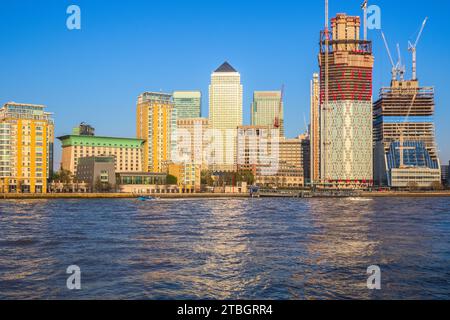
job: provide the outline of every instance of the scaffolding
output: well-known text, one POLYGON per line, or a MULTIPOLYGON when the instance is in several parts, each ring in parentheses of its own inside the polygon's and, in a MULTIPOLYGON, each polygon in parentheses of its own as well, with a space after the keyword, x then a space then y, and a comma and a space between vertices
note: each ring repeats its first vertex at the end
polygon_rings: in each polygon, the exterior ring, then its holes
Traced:
POLYGON ((393 81, 391 87, 384 87, 380 89, 380 97, 374 104, 374 143, 383 142, 386 154, 390 147, 391 143, 402 140, 406 141, 422 141, 434 161, 438 158, 435 137, 434 114, 435 108, 434 87, 419 87, 418 81, 393 81))

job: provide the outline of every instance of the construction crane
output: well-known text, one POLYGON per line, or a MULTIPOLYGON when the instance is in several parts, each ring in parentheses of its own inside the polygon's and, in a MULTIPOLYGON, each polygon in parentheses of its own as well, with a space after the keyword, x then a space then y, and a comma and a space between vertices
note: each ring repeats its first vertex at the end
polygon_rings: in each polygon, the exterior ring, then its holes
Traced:
POLYGON ((402 62, 399 44, 397 44, 397 49, 398 59, 396 65, 394 62, 388 43, 385 35, 383 31, 381 31, 381 34, 388 54, 392 67, 392 72, 391 70, 392 75, 392 79, 393 81, 398 80, 398 76, 402 81, 404 77, 404 65, 403 67, 402 62))
POLYGON ((408 50, 413 53, 412 54, 412 79, 413 81, 417 80, 417 53, 416 49, 424 29, 428 20, 427 16, 422 24, 422 25, 416 40, 414 44, 412 44, 409 40, 408 43, 408 50))
POLYGON ((397 79, 397 69, 393 59, 391 53, 389 46, 384 33, 382 30, 381 33, 387 52, 392 66, 392 72, 391 70, 392 76, 392 81, 398 80, 397 79))
POLYGON ((367 14, 368 4, 368 0, 364 0, 363 5, 362 3, 361 8, 364 12, 363 21, 364 39, 365 42, 367 39, 367 14))
POLYGON ((399 77, 402 82, 404 79, 405 68, 402 64, 402 62, 400 48, 399 44, 397 44, 397 50, 398 58, 397 63, 394 63, 394 62, 388 43, 385 35, 383 31, 381 31, 381 34, 388 54, 392 67, 392 72, 391 70, 392 76, 392 80, 394 81, 398 80, 399 77))
POLYGON ((406 70, 405 65, 403 65, 402 60, 400 48, 400 44, 398 42, 397 45, 397 52, 398 56, 397 71, 400 76, 400 81, 404 81, 404 77, 406 70))

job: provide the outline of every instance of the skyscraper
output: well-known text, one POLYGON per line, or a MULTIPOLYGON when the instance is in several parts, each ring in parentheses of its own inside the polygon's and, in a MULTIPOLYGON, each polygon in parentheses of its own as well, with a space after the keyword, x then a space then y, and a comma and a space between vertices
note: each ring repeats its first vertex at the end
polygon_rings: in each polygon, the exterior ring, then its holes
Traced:
POLYGON ((280 129, 280 134, 284 137, 284 121, 283 110, 282 91, 255 91, 253 96, 253 100, 251 108, 251 121, 253 126, 268 126, 275 129, 280 129))
POLYGON ((234 170, 236 166, 236 143, 237 127, 243 124, 243 88, 240 81, 240 74, 226 61, 216 70, 212 74, 209 89, 209 123, 213 135, 212 139, 215 150, 212 158, 214 163, 210 165, 213 170, 234 170))
POLYGON ((201 118, 201 100, 202 96, 200 91, 175 91, 173 94, 173 98, 174 106, 176 110, 178 119, 197 118, 201 118))
POLYGON ((440 181, 440 167, 435 138, 434 115, 435 106, 434 91, 433 87, 420 87, 418 80, 393 80, 390 87, 384 87, 380 89, 380 97, 374 104, 373 110, 375 157, 374 161, 375 167, 375 181, 377 185, 385 185, 393 187, 408 187, 416 184, 420 187, 431 187, 433 183, 440 181))
POLYGON ((12 102, 5 104, 0 111, 0 192, 9 193, 47 193, 47 182, 53 170, 54 123, 50 113, 44 111, 45 106, 41 105, 25 104, 20 104, 12 102))
POLYGON ((322 33, 319 59, 320 71, 321 141, 321 178, 322 182, 332 185, 350 186, 354 187, 367 186, 373 184, 372 111, 372 72, 374 60, 372 53, 372 45, 370 41, 360 40, 360 18, 339 14, 335 18, 331 19, 332 31, 330 39, 327 31, 322 33))
POLYGON ((311 122, 310 133, 310 154, 311 158, 310 162, 311 170, 310 168, 311 179, 311 183, 314 184, 320 182, 320 120, 319 97, 319 75, 315 73, 311 82, 310 114, 311 115, 310 124, 311 122))
POLYGON ((171 95, 166 93, 146 92, 139 96, 137 104, 137 138, 145 140, 143 155, 143 167, 144 171, 149 172, 161 173, 166 171, 168 163, 171 159, 172 149, 174 146, 173 141, 176 141, 176 115, 171 95))

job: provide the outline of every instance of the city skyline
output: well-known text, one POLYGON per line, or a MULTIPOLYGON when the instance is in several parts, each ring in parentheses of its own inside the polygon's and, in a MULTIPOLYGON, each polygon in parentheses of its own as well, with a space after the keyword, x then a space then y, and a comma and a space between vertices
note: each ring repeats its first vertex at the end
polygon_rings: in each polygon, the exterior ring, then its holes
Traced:
MULTIPOLYGON (((99 135, 114 136, 134 136, 135 97, 142 92, 152 91, 200 90, 202 94, 202 115, 208 116, 208 86, 210 73, 226 59, 241 73, 244 90, 244 124, 250 124, 250 109, 253 92, 263 90, 278 90, 285 84, 286 136, 293 137, 304 131, 304 118, 309 119, 309 83, 312 73, 318 71, 317 64, 318 39, 323 13, 323 3, 294 5, 289 3, 283 5, 291 8, 294 12, 284 12, 286 16, 281 26, 264 27, 260 25, 246 29, 242 26, 244 16, 249 13, 249 5, 245 3, 232 20, 238 25, 229 31, 223 30, 213 21, 205 21, 216 27, 217 35, 209 40, 218 46, 213 49, 190 49, 178 55, 170 54, 163 58, 157 55, 147 59, 133 52, 130 44, 123 37, 131 27, 143 27, 134 33, 136 37, 144 32, 174 35, 178 30, 164 28, 151 30, 138 19, 134 22, 120 20, 113 25, 109 19, 134 14, 140 17, 138 10, 144 3, 130 5, 120 14, 116 3, 106 8, 83 1, 78 1, 83 13, 82 31, 70 32, 58 20, 64 21, 66 4, 48 6, 44 9, 26 2, 19 4, 2 4, 2 12, 25 15, 31 21, 26 27, 17 27, 10 17, 5 20, 13 31, 11 39, 7 37, 2 40, 10 48, 18 49, 5 52, 1 68, 11 75, 8 81, 0 80, 0 100, 2 105, 8 101, 43 104, 55 115, 57 136, 70 133, 70 128, 84 120, 98 129, 99 135), (277 47, 279 56, 267 61, 268 53, 273 53, 274 48, 253 56, 248 44, 243 43, 244 38, 261 49, 267 34, 273 36, 272 46, 277 47), (32 56, 29 51, 21 51, 30 39, 34 45, 37 39, 37 32, 49 32, 49 36, 36 46, 32 56), (100 34, 106 38, 91 51, 85 50, 100 34), (56 57, 52 65, 41 65, 42 59, 48 59, 46 53, 56 57), (117 53, 104 57, 104 50, 117 48, 117 53), (106 25, 99 24, 98 19, 101 14, 108 18, 106 25), (115 37, 107 35, 107 26, 116 31, 115 37), (137 70, 144 71, 156 67, 156 73, 144 72, 138 75, 137 70), (310 18, 301 13, 302 8, 311 12, 310 18), (288 32, 277 38, 278 28, 288 32), (239 35, 234 32, 237 27, 243 28, 239 35), (33 69, 33 74, 27 73, 23 68, 33 69), (9 56, 14 51, 21 53, 15 57, 9 56), (125 80, 118 80, 118 76, 126 74, 125 80), (123 48, 117 47, 122 41, 127 45, 123 48), (192 66, 186 68, 186 61, 192 61, 192 66), (161 78, 161 71, 169 75, 161 78), (92 114, 92 108, 100 111, 92 114), (57 50, 47 52, 45 48, 57 50), (126 83, 133 78, 132 84, 126 83)), ((415 9, 411 15, 400 22, 394 18, 398 6, 385 1, 372 1, 382 8, 383 28, 391 44, 400 40, 404 48, 410 34, 412 39, 424 16, 429 15, 430 20, 418 50, 418 72, 421 83, 436 87, 436 115, 437 137, 442 162, 446 163, 450 157, 450 150, 444 139, 449 136, 449 128, 444 124, 449 112, 445 107, 450 98, 445 89, 444 75, 448 64, 443 56, 443 68, 432 68, 437 45, 431 41, 438 35, 443 13, 442 5, 431 4, 415 9)), ((375 66, 374 71, 374 101, 380 87, 390 85, 390 66, 379 32, 369 31, 369 38, 374 41, 375 66)), ((331 1, 331 13, 343 12, 360 16, 359 1, 344 4, 331 1)), ((192 9, 181 3, 173 9, 177 17, 181 17, 181 13, 200 8, 201 4, 194 1, 192 9)), ((226 2, 202 7, 201 15, 210 10, 226 7, 226 2)), ((270 13, 267 6, 255 8, 257 16, 263 17, 270 13)), ((410 76, 410 55, 403 47, 403 55, 410 76)), ((189 32, 200 32, 198 24, 190 23, 189 32)), ((55 158, 57 166, 60 158, 60 149, 57 144, 55 158)), ((158 7, 166 4, 157 3, 158 7)), ((276 7, 275 14, 280 12, 276 7)))

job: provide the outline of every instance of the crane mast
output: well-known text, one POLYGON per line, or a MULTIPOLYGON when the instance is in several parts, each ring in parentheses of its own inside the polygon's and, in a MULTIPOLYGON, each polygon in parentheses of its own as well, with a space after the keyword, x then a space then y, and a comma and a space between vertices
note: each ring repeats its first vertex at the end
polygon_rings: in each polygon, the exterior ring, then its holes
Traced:
POLYGON ((410 42, 408 42, 408 50, 413 53, 412 54, 412 79, 413 81, 417 80, 417 46, 419 42, 424 29, 428 20, 428 17, 426 17, 422 24, 422 25, 416 40, 414 44, 410 42))

